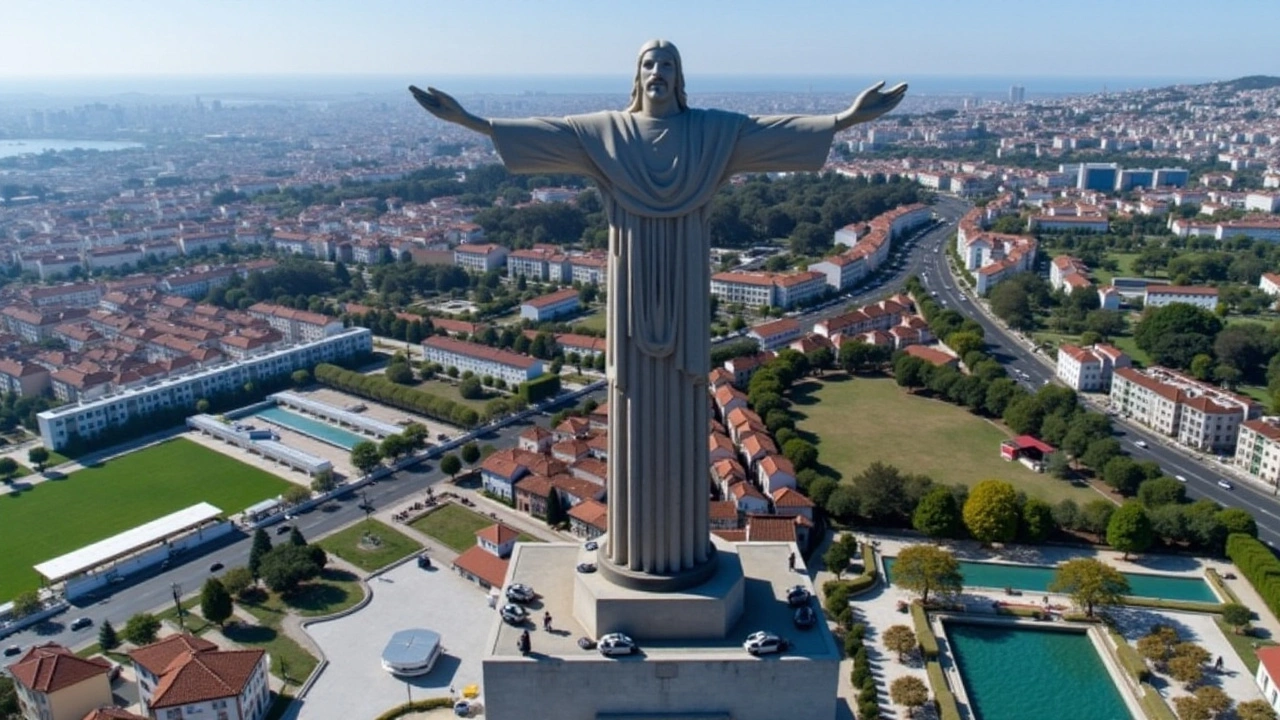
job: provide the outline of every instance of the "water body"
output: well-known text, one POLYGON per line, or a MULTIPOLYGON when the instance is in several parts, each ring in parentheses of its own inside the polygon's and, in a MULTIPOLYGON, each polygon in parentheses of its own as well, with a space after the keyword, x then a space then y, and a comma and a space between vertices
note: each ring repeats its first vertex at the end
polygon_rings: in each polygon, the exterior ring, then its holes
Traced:
MULTIPOLYGON (((1055 568, 1048 567, 960 561, 959 565, 965 587, 1011 588, 1034 593, 1045 593, 1054 576, 1055 568)), ((1145 598, 1205 602, 1216 602, 1220 601, 1202 578, 1135 573, 1122 573, 1130 583, 1130 596, 1145 598)), ((892 568, 895 558, 885 557, 884 562, 887 577, 891 580, 892 568)))
POLYGON ((367 439, 358 435, 309 417, 284 410, 275 406, 258 412, 248 417, 259 417, 312 438, 350 451, 358 443, 367 439))
POLYGON ((1028 718, 1053 718, 1057 720, 1130 720, 1132 716, 1091 641, 1085 633, 950 621, 945 624, 950 651, 959 669, 976 720, 1024 720, 1028 718))
POLYGON ((43 153, 49 151, 57 152, 71 150, 92 150, 106 152, 145 147, 137 142, 58 139, 0 139, 0 158, 43 153))

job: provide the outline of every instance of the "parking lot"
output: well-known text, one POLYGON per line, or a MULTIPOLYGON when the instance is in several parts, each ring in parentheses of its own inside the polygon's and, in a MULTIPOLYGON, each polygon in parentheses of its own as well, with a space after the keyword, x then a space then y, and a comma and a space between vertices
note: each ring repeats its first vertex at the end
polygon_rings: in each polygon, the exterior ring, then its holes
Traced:
POLYGON ((373 597, 369 604, 356 613, 339 619, 310 625, 306 630, 322 649, 330 663, 303 701, 295 717, 305 720, 344 720, 374 717, 411 697, 416 700, 447 695, 451 686, 459 691, 467 684, 481 682, 481 659, 484 645, 495 618, 495 611, 488 607, 484 591, 446 568, 423 570, 410 561, 369 582, 373 597), (430 673, 417 677, 399 678, 381 669, 380 660, 385 644, 394 632, 408 628, 425 628, 441 633, 444 653, 430 673))

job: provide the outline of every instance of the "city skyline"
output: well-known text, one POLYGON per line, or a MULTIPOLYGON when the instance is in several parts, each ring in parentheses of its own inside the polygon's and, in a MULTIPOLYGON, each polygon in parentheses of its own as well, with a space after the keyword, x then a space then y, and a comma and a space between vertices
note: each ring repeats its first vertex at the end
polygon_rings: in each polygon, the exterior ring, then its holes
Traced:
POLYGON ((893 82, 919 76, 1156 78, 1191 82, 1280 72, 1266 36, 1280 18, 1280 6, 1260 0, 1236 3, 1231 14, 1203 14, 1189 2, 1140 1, 1121 5, 1088 0, 1069 7, 1034 6, 1002 0, 984 5, 981 11, 928 1, 908 14, 888 3, 833 5, 808 0, 787 4, 750 1, 692 6, 665 2, 618 8, 570 0, 551 6, 487 2, 443 4, 385 0, 367 6, 326 0, 304 3, 294 0, 261 4, 175 4, 130 0, 104 5, 74 0, 16 0, 5 15, 10 38, 0 49, 0 93, 26 86, 22 81, 129 76, 228 76, 371 75, 420 80, 453 76, 628 76, 636 48, 649 37, 664 37, 680 45, 689 75, 755 77, 763 83, 780 76, 882 76, 893 82), (1230 40, 1230 53, 1215 39, 1230 40))

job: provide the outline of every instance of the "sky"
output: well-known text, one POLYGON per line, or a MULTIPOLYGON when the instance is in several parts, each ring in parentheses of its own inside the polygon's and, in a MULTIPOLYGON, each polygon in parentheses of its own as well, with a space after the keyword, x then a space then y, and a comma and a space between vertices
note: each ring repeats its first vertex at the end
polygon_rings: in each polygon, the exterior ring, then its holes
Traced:
POLYGON ((626 77, 632 70, 636 49, 648 38, 663 37, 680 47, 687 74, 731 76, 881 76, 891 81, 919 76, 1138 77, 1225 79, 1252 74, 1280 74, 1280 55, 1275 50, 1275 29, 1280 26, 1280 0, 1238 0, 1216 5, 1197 0, 981 0, 653 0, 625 3, 600 0, 73 0, 5 0, 0 19, 0 88, 21 78, 171 76, 387 75, 425 80, 445 76, 578 75, 626 77))

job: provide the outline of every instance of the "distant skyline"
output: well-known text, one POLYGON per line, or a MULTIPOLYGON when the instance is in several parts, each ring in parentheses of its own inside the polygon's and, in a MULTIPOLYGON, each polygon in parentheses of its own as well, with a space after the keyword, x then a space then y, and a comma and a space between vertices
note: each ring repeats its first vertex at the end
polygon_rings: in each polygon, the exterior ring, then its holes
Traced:
POLYGON ((426 83, 439 76, 628 76, 636 49, 649 37, 665 37, 680 46, 689 76, 832 76, 881 77, 892 82, 918 76, 1157 78, 1194 81, 1280 73, 1280 61, 1274 51, 1274 29, 1280 25, 1280 1, 1239 0, 1217 9, 1190 0, 1078 0, 1072 3, 1030 3, 1020 0, 989 0, 980 4, 938 0, 903 3, 820 0, 720 0, 616 4, 587 0, 437 2, 430 0, 112 0, 7 0, 3 13, 4 41, 0 43, 0 94, 18 80, 136 76, 192 76, 378 75, 426 83))

